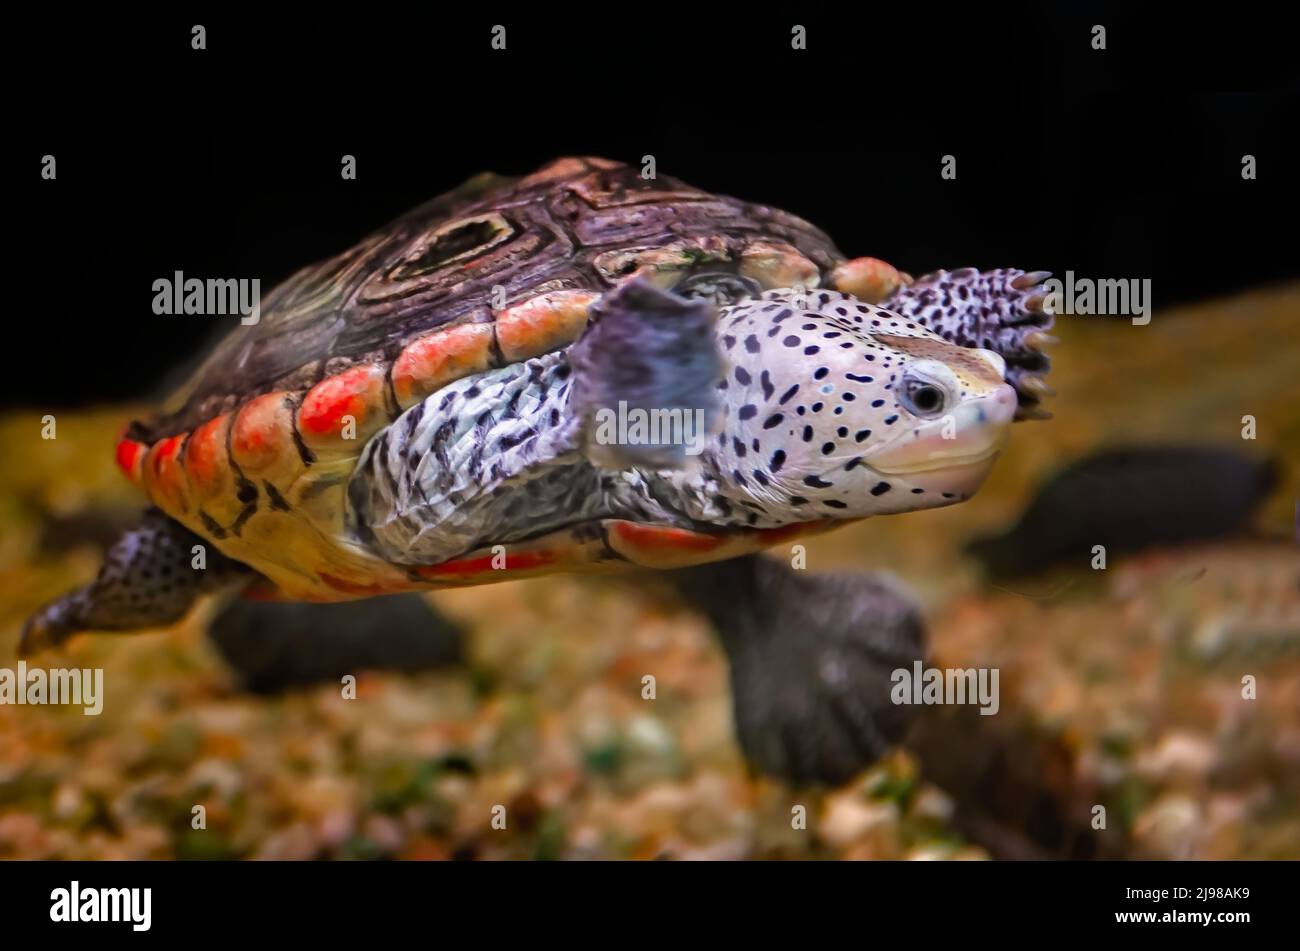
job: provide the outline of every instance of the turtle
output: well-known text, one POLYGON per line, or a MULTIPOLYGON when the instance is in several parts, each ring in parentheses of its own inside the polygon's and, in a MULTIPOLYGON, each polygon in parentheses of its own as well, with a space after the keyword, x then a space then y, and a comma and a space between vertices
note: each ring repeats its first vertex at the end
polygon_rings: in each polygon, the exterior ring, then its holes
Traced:
POLYGON ((108 551, 97 579, 34 613, 21 637, 28 653, 84 630, 130 631, 172 624, 203 594, 240 591, 245 598, 327 603, 572 571, 649 570, 714 620, 731 663, 733 706, 740 745, 758 770, 798 782, 840 781, 878 757, 903 734, 909 708, 888 701, 890 671, 923 656, 923 625, 914 600, 888 576, 840 576, 801 571, 759 552, 863 518, 959 503, 977 490, 1015 419, 1044 418, 1051 321, 1040 273, 1014 269, 937 271, 917 279, 876 257, 845 258, 824 232, 789 212, 704 191, 609 159, 570 156, 515 179, 484 173, 401 217, 338 256, 297 272, 267 295, 258 321, 234 326, 155 416, 129 424, 116 447, 117 463, 152 505, 108 551))

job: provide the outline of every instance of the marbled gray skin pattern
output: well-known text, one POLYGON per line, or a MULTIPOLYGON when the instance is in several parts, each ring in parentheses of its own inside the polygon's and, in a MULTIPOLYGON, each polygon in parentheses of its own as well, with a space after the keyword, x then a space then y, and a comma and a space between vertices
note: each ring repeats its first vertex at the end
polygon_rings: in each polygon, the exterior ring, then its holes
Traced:
POLYGON ((503 543, 569 523, 598 505, 598 476, 579 454, 579 421, 565 412, 573 376, 563 351, 454 382, 407 411, 367 445, 350 483, 348 516, 358 534, 391 562, 410 564, 434 564, 478 547, 486 539, 503 543))
POLYGON ((701 501, 690 496, 703 491, 707 482, 696 467, 662 474, 631 468, 620 471, 601 470, 583 456, 581 421, 569 411, 572 377, 566 350, 452 383, 407 412, 368 444, 350 483, 348 517, 355 532, 385 558, 397 564, 435 564, 485 545, 513 542, 593 519, 615 517, 686 526, 698 523, 687 513, 703 511, 701 501))

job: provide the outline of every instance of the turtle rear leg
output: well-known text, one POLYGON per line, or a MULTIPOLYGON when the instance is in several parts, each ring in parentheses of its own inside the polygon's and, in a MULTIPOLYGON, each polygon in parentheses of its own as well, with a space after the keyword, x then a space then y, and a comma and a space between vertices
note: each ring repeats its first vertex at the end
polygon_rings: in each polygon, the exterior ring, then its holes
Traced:
POLYGON ((87 630, 125 632, 169 625, 183 618, 199 595, 251 579, 255 573, 249 568, 222 555, 215 547, 154 508, 146 512, 137 526, 125 532, 109 549, 95 581, 44 606, 25 622, 19 644, 20 652, 27 654, 62 643, 75 634, 87 630), (194 548, 202 545, 202 561, 194 548))
POLYGON ((223 606, 211 624, 208 635, 245 689, 262 694, 325 682, 339 683, 340 676, 371 670, 415 672, 452 665, 463 659, 461 627, 442 615, 420 594, 401 594, 347 602, 325 604, 234 599, 223 606))
POLYGON ((878 576, 819 574, 793 570, 773 558, 753 555, 667 573, 670 581, 689 603, 703 611, 713 621, 730 661, 735 723, 740 746, 762 771, 796 783, 842 783, 876 760, 902 737, 914 710, 891 702, 891 672, 923 658, 923 626, 917 606, 890 582, 878 576))

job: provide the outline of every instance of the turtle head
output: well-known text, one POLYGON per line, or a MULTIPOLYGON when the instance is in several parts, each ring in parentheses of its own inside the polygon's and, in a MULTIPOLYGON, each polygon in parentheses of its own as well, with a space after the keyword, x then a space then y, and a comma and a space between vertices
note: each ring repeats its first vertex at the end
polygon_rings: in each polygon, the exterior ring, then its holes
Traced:
POLYGON ((954 345, 904 317, 837 292, 769 291, 759 299, 725 309, 718 327, 721 347, 732 365, 723 389, 728 411, 717 469, 736 480, 729 490, 742 489, 770 520, 789 521, 832 517, 853 518, 953 504, 972 495, 983 481, 1005 439, 1018 404, 1014 390, 1004 382, 1005 363, 997 353, 954 345))
POLYGON ((992 351, 964 348, 941 339, 880 333, 871 335, 890 360, 889 387, 871 401, 886 400, 877 411, 877 427, 867 439, 861 465, 872 478, 879 477, 869 491, 875 493, 886 483, 894 496, 882 511, 899 511, 950 504, 973 495, 987 475, 1006 438, 1018 405, 1014 389, 1004 381, 1005 365, 1002 357, 992 351))

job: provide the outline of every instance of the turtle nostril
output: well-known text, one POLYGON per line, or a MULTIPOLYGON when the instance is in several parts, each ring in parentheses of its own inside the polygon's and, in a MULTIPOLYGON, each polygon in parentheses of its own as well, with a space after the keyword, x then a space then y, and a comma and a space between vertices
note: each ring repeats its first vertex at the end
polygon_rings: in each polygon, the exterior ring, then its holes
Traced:
POLYGON ((1006 384, 1001 384, 991 396, 991 402, 996 411, 992 415, 1000 422, 1009 421, 1014 415, 1018 406, 1018 398, 1014 388, 1006 384))

